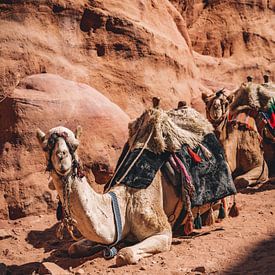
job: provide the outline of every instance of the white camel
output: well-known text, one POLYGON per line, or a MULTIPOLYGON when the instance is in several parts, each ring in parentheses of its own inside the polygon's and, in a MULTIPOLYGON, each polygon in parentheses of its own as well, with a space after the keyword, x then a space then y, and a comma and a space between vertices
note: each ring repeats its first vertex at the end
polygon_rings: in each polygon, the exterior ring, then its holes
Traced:
MULTIPOLYGON (((46 148, 48 144, 48 139, 52 134, 67 135, 66 142, 64 137, 58 137, 52 150, 51 159, 54 168, 51 174, 54 186, 58 193, 63 206, 67 206, 67 201, 64 197, 63 193, 64 181, 61 179, 66 177, 69 184, 69 192, 70 210, 71 216, 75 221, 76 226, 83 236, 87 239, 97 243, 109 245, 116 241, 116 231, 111 201, 111 197, 107 194, 100 194, 95 192, 88 183, 85 177, 80 178, 72 176, 73 158, 67 143, 70 142, 75 151, 79 143, 79 127, 75 134, 65 127, 57 127, 50 130, 46 136, 40 129, 36 134, 43 148, 46 148)), ((138 262, 141 258, 149 256, 156 253, 169 250, 171 245, 172 235, 171 228, 162 206, 162 190, 161 186, 160 175, 158 174, 146 191, 127 187, 123 185, 116 186, 111 190, 117 195, 122 222, 122 240, 131 234, 135 236, 139 242, 135 245, 121 249, 117 255, 116 262, 118 266, 125 264, 133 264, 138 262)), ((78 247, 74 243, 68 250, 72 255, 78 247)), ((49 157, 48 151, 46 156, 49 157)))
MULTIPOLYGON (((78 176, 78 161, 77 150, 81 129, 78 127, 75 133, 64 127, 60 126, 52 129, 46 134, 39 130, 37 132, 37 137, 42 148, 45 152, 51 174, 53 186, 57 191, 63 206, 77 228, 85 239, 77 242, 70 246, 68 251, 70 255, 81 254, 83 249, 89 250, 94 243, 109 245, 113 244, 116 240, 117 235, 110 195, 108 193, 102 194, 95 192, 85 177, 78 176), (87 240, 93 241, 87 244, 87 240)), ((116 260, 117 266, 137 263, 141 258, 150 256, 156 253, 170 250, 172 238, 172 231, 171 227, 180 213, 181 212, 177 210, 182 208, 184 202, 179 199, 173 186, 167 183, 161 176, 160 172, 158 172, 150 186, 145 189, 139 189, 128 187, 122 184, 118 184, 111 188, 111 191, 116 194, 120 211, 122 226, 122 240, 132 236, 137 242, 137 244, 123 248, 119 251, 116 260)), ((210 209, 212 205, 206 204, 198 209, 201 214, 210 209)), ((197 208, 192 209, 193 214, 197 213, 197 208)), ((202 136, 204 132, 197 128, 202 136)), ((188 216, 181 222, 184 224, 188 216)), ((193 135, 189 139, 195 140, 193 135)), ((204 121, 200 124, 205 127, 204 121)))

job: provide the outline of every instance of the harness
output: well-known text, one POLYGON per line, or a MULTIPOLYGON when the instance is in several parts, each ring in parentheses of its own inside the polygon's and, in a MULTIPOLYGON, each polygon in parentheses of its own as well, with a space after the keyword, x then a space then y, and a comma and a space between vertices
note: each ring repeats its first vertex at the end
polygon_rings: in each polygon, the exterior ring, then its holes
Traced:
MULTIPOLYGON (((80 168, 80 165, 75 156, 75 148, 67 141, 68 135, 66 132, 60 133, 62 134, 54 133, 50 136, 48 140, 47 146, 44 150, 49 152, 49 157, 47 166, 46 171, 50 171, 54 170, 54 168, 51 159, 54 147, 56 142, 58 138, 63 138, 65 141, 68 147, 73 160, 72 168, 72 172, 65 176, 60 175, 56 172, 60 178, 63 184, 63 194, 64 206, 63 208, 59 197, 58 207, 56 215, 58 220, 61 221, 57 229, 57 235, 61 240, 63 237, 63 230, 65 226, 71 237, 76 241, 80 240, 80 238, 76 237, 73 231, 76 221, 72 217, 70 209, 70 178, 74 178, 76 177, 80 178, 85 177, 80 168)), ((103 248, 103 255, 105 259, 109 259, 114 257, 117 253, 115 246, 122 238, 122 225, 120 211, 118 202, 116 194, 113 192, 109 192, 108 194, 111 198, 112 207, 114 216, 116 232, 116 238, 115 242, 110 245, 105 245, 99 244, 95 247, 103 248)))

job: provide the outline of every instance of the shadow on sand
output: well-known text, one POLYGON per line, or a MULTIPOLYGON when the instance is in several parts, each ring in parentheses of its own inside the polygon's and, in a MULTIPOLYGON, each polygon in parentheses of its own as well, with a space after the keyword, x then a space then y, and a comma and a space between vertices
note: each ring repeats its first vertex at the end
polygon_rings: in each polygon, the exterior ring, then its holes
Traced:
POLYGON ((275 274, 275 235, 266 240, 261 242, 252 250, 247 252, 247 257, 234 266, 226 270, 224 273, 225 274, 275 274))
POLYGON ((268 181, 268 182, 262 184, 258 186, 252 187, 248 187, 244 189, 240 190, 238 190, 239 193, 252 195, 256 193, 262 192, 275 189, 275 185, 273 181, 272 182, 268 181))
POLYGON ((17 275, 26 275, 30 274, 31 275, 34 271, 38 272, 41 262, 53 262, 62 268, 67 270, 71 267, 74 268, 79 266, 88 260, 92 260, 96 258, 101 257, 101 251, 88 257, 76 258, 72 258, 68 256, 67 249, 73 242, 68 234, 65 234, 64 239, 62 240, 57 239, 55 234, 56 230, 58 224, 55 225, 42 231, 37 230, 33 230, 29 232, 27 236, 26 241, 30 244, 35 248, 39 249, 43 248, 45 253, 50 252, 50 255, 46 258, 40 259, 39 258, 40 262, 32 262, 21 265, 13 265, 7 266, 8 270, 8 274, 17 275))

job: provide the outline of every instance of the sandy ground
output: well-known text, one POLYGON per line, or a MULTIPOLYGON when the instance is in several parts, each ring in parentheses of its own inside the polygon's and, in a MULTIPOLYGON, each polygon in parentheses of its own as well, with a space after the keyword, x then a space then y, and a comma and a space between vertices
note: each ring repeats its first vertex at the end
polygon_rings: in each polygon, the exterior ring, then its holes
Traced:
POLYGON ((229 218, 210 227, 205 227, 200 231, 206 234, 191 238, 174 238, 171 251, 141 260, 137 265, 116 268, 114 259, 106 261, 99 253, 91 257, 76 259, 72 259, 67 256, 66 248, 72 242, 68 239, 61 241, 57 240, 55 236, 56 221, 54 215, 33 216, 13 221, 0 221, 0 228, 2 232, 0 236, 0 261, 6 265, 11 274, 36 274, 42 262, 52 262, 65 269, 67 273, 82 274, 171 274, 199 274, 203 273, 210 274, 275 274, 275 194, 275 185, 268 184, 255 188, 246 190, 237 196, 238 204, 241 209, 240 216, 236 218, 229 218))

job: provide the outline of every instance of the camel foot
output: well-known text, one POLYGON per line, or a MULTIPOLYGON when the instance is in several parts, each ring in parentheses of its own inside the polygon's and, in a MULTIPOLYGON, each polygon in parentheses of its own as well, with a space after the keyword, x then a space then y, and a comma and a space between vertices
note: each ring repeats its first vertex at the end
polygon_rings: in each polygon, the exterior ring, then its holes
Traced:
POLYGON ((98 247, 92 247, 96 244, 90 240, 84 239, 72 244, 68 249, 68 253, 71 258, 77 258, 90 256, 102 250, 102 248, 98 247))
POLYGON ((237 190, 239 190, 244 189, 248 187, 250 183, 247 179, 243 178, 236 178, 234 181, 235 186, 237 190))
POLYGON ((136 264, 138 261, 138 259, 135 259, 134 254, 131 248, 126 247, 126 248, 121 249, 118 254, 116 258, 116 263, 117 267, 123 266, 129 264, 136 264))

